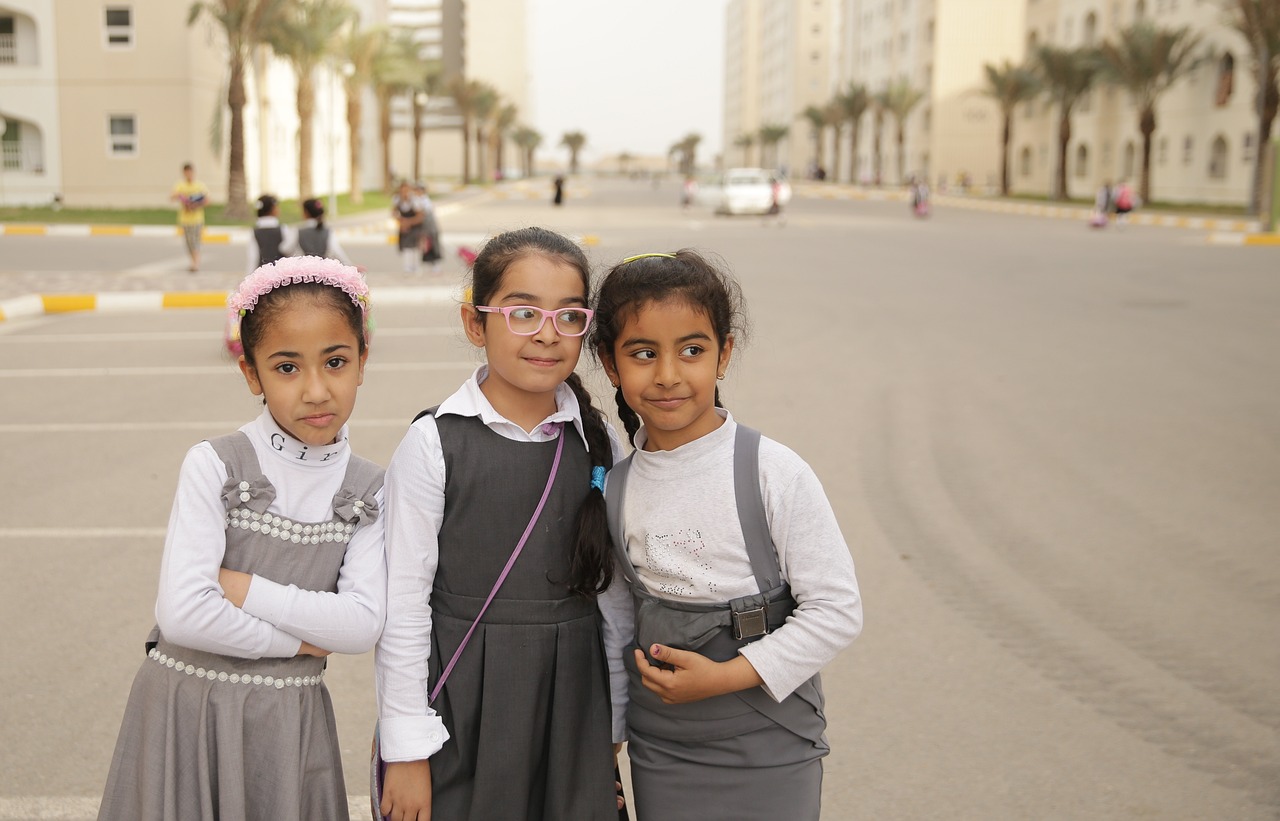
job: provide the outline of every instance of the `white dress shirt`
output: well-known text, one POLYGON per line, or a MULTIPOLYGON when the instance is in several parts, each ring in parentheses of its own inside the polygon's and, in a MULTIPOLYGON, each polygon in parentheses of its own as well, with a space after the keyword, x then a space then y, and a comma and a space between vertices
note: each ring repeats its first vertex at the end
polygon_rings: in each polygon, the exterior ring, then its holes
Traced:
MULTIPOLYGON (((438 562, 438 536, 443 520, 446 481, 444 456, 435 417, 426 415, 412 425, 393 456, 386 475, 387 565, 389 578, 386 625, 375 652, 375 674, 380 716, 379 727, 383 759, 389 762, 423 760, 438 751, 449 737, 441 719, 428 704, 428 660, 430 655, 432 618, 430 598, 438 562)), ((456 392, 439 405, 436 416, 449 414, 478 418, 494 432, 513 441, 544 442, 555 438, 543 425, 560 422, 583 435, 581 411, 573 390, 563 383, 554 391, 557 410, 528 432, 496 411, 479 388, 487 375, 487 366, 481 366, 456 392)), ((612 428, 608 429, 616 460, 622 449, 612 428)))
MULTIPOLYGON (((208 441, 192 446, 183 462, 168 528, 161 567, 155 619, 166 639, 180 646, 242 658, 293 657, 304 640, 322 649, 349 654, 369 651, 380 633, 384 617, 386 578, 382 518, 356 528, 347 546, 335 593, 304 590, 254 575, 243 608, 237 608, 224 598, 218 577, 226 547, 226 508, 221 493, 228 471, 208 441)), ((261 416, 239 429, 248 435, 263 472, 277 493, 267 512, 301 522, 323 522, 332 519, 334 495, 340 490, 350 456, 345 425, 335 444, 322 448, 308 447, 286 434, 265 408, 261 416), (297 459, 305 446, 314 459, 297 459)), ((374 499, 383 506, 381 490, 374 499)))

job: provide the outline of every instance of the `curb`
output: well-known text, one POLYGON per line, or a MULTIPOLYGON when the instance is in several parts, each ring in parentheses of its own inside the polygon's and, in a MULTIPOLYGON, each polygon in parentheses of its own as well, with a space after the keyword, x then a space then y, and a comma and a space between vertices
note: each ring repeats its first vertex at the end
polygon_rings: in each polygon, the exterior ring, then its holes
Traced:
POLYGON ((1258 247, 1263 246, 1280 247, 1280 233, 1243 233, 1215 232, 1209 235, 1209 243, 1217 245, 1242 246, 1251 246, 1258 247))
MULTIPOLYGON (((53 314, 95 311, 106 313, 141 312, 177 308, 226 308, 229 291, 136 291, 75 294, 32 294, 0 301, 0 322, 20 318, 53 314)), ((451 286, 390 286, 371 289, 371 301, 377 306, 393 305, 400 306, 444 305, 460 303, 463 296, 461 289, 451 286)))

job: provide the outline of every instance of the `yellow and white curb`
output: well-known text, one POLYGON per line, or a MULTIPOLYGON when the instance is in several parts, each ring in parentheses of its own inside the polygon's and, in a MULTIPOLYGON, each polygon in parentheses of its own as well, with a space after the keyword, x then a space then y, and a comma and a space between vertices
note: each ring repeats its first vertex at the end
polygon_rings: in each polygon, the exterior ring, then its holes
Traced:
MULTIPOLYGON (((180 308, 226 308, 229 291, 134 291, 75 294, 32 294, 0 301, 0 321, 45 315, 78 312, 131 313, 180 308)), ((387 286, 371 289, 371 300, 375 308, 383 306, 420 306, 458 304, 463 298, 462 290, 454 286, 387 286)))
POLYGON ((1280 233, 1248 233, 1214 232, 1209 236, 1209 243, 1219 245, 1244 246, 1261 246, 1280 247, 1280 233))
MULTIPOLYGON (((50 224, 0 223, 0 236, 31 236, 73 238, 100 237, 181 237, 183 233, 179 226, 138 225, 72 225, 50 224)), ((204 242, 211 244, 227 244, 234 238, 243 242, 249 233, 247 229, 206 229, 203 234, 204 242)))

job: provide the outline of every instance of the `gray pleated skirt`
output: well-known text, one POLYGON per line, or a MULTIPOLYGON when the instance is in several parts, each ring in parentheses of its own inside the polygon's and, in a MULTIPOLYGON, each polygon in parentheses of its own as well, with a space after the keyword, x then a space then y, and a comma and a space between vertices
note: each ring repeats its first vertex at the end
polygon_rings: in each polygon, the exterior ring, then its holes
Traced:
POLYGON ((98 818, 105 821, 348 821, 347 801, 332 702, 322 681, 323 659, 307 656, 285 659, 245 660, 176 647, 161 640, 135 675, 98 818))

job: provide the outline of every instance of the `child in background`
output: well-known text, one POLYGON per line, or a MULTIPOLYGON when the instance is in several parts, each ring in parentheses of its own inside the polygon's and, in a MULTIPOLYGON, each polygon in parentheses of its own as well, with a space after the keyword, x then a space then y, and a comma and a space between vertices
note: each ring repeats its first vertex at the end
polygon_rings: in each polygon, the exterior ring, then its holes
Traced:
POLYGON ((590 319, 588 261, 573 241, 545 229, 529 228, 503 233, 486 243, 473 264, 472 301, 460 309, 467 340, 484 351, 487 363, 442 404, 418 416, 392 458, 387 476, 388 619, 376 653, 381 757, 387 764, 378 813, 395 819, 613 821, 618 818, 610 737, 610 697, 596 594, 610 583, 612 567, 601 487, 615 455, 616 439, 574 371, 590 319))
POLYGON ((287 256, 297 256, 300 252, 297 243, 297 235, 291 227, 281 224, 279 217, 279 201, 274 195, 264 194, 256 202, 257 218, 248 241, 246 256, 247 273, 251 274, 259 267, 273 263, 287 256))
POLYGON ((237 432, 195 444, 183 462, 162 559, 154 629, 130 694, 98 818, 131 821, 243 819, 346 820, 348 807, 332 702, 323 681, 325 658, 330 652, 361 653, 371 649, 381 631, 385 601, 381 468, 351 453, 346 430, 366 362, 367 285, 355 270, 330 260, 302 257, 263 267, 245 280, 230 299, 232 313, 240 318, 244 353, 238 363, 252 395, 264 397, 264 412, 237 432))
POLYGON ((319 199, 312 198, 303 201, 303 212, 307 218, 297 231, 297 243, 301 254, 338 260, 346 265, 363 269, 354 265, 339 242, 334 231, 324 223, 325 207, 319 199))
MULTIPOLYGON (((614 267, 601 286, 591 341, 616 389, 617 409, 637 450, 608 474, 606 493, 617 562, 614 585, 601 600, 614 691, 630 693, 625 718, 633 785, 633 807, 641 821, 728 818, 812 820, 819 817, 823 758, 828 752, 818 671, 861 632, 861 601, 850 554, 817 476, 794 452, 739 425, 720 405, 717 384, 729 367, 741 305, 732 279, 693 251, 632 257, 614 267)), ((615 706, 615 740, 624 716, 615 706)))
POLYGON ((420 182, 415 185, 415 193, 419 207, 423 213, 422 232, 420 241, 422 251, 421 262, 429 266, 432 273, 440 271, 440 263, 443 257, 440 244, 441 240, 438 222, 433 202, 428 194, 426 185, 420 182))
POLYGON ((421 240, 426 213, 407 180, 401 182, 397 194, 392 197, 392 214, 396 220, 398 232, 398 247, 401 256, 403 272, 413 274, 419 273, 420 268, 421 240))

